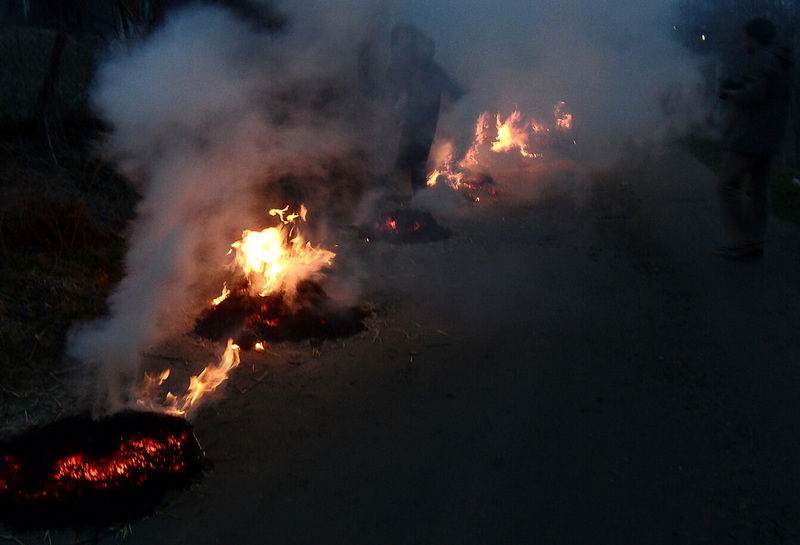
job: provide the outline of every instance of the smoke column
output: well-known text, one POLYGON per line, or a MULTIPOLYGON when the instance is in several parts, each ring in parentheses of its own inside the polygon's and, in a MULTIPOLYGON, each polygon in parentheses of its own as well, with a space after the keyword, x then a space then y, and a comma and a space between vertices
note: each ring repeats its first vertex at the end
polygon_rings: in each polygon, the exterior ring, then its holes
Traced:
POLYGON ((113 128, 102 149, 126 178, 136 185, 142 197, 128 238, 129 246, 125 261, 126 276, 109 298, 109 317, 77 328, 70 337, 67 353, 85 364, 96 379, 97 403, 102 408, 116 409, 130 402, 131 389, 140 375, 140 354, 145 349, 187 328, 208 299, 208 283, 225 264, 229 244, 240 237, 243 229, 264 224, 267 209, 279 203, 270 202, 271 183, 285 175, 319 179, 333 158, 354 154, 355 142, 364 140, 357 123, 344 123, 340 118, 351 114, 346 99, 329 99, 319 106, 322 82, 326 93, 348 97, 337 82, 352 81, 355 64, 326 62, 330 45, 321 41, 297 43, 292 34, 283 37, 262 33, 220 7, 194 6, 172 14, 160 30, 126 50, 115 53, 100 67, 92 99, 95 109, 113 128))

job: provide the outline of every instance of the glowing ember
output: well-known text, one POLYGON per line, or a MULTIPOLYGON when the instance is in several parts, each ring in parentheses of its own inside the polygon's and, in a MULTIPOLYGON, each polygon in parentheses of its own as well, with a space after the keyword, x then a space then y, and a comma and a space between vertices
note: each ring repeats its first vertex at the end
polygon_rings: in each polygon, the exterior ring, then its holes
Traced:
POLYGON ((387 242, 402 243, 431 242, 446 239, 451 235, 450 231, 438 224, 430 213, 408 208, 401 208, 383 215, 362 229, 362 237, 368 240, 382 240, 387 242))
POLYGON ((186 486, 202 469, 202 454, 186 420, 150 413, 125 412, 95 422, 87 416, 73 417, 25 433, 0 446, 0 520, 13 526, 24 528, 42 528, 69 525, 103 524, 113 521, 131 520, 155 506, 168 488, 186 486))
POLYGON ((102 488, 118 486, 123 480, 135 484, 139 484, 147 479, 148 472, 154 471, 164 464, 167 471, 180 471, 185 467, 185 463, 176 453, 176 448, 188 439, 188 434, 185 432, 178 436, 170 436, 160 440, 144 437, 129 438, 120 444, 115 453, 103 459, 92 459, 81 453, 71 455, 57 461, 51 477, 55 481, 65 481, 95 483, 102 488))

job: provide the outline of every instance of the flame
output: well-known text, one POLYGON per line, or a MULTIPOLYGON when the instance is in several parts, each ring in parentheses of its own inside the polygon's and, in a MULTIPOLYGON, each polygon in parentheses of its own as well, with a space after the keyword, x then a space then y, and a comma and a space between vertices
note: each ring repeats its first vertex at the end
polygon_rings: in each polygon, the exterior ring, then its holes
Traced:
POLYGON ((227 285, 227 281, 223 284, 223 288, 221 294, 216 298, 211 301, 211 306, 217 306, 229 296, 231 292, 227 285))
POLYGON ((462 160, 459 164, 455 162, 455 146, 452 140, 444 139, 434 151, 434 161, 441 166, 429 173, 426 184, 429 187, 433 187, 442 180, 453 189, 459 189, 464 175, 461 164, 466 160, 462 160))
POLYGON ((235 260, 246 276, 253 292, 263 296, 280 289, 292 293, 299 280, 315 276, 325 267, 330 265, 336 254, 330 251, 313 247, 311 243, 306 241, 299 232, 296 225, 296 220, 306 221, 308 210, 302 204, 299 212, 287 214, 289 207, 269 210, 269 215, 279 217, 281 223, 275 227, 270 227, 258 232, 247 230, 243 231, 242 239, 232 244, 235 255, 235 260))
POLYGON ((573 115, 565 110, 566 106, 565 102, 561 100, 554 108, 555 125, 557 129, 568 131, 572 128, 573 115))
POLYGON ((269 216, 279 216, 280 220, 283 224, 287 224, 292 223, 299 218, 303 221, 306 221, 308 211, 305 205, 301 204, 300 212, 295 213, 291 213, 284 216, 289 209, 289 205, 288 205, 282 209, 273 209, 269 210, 269 216))
POLYGON ((158 375, 145 374, 145 379, 141 389, 138 403, 152 410, 159 410, 173 415, 184 416, 188 415, 193 408, 197 407, 199 402, 205 395, 215 391, 228 377, 230 372, 240 364, 239 346, 233 343, 233 339, 228 339, 226 349, 218 363, 207 366, 200 374, 191 377, 187 389, 187 393, 180 397, 171 392, 167 393, 162 403, 154 402, 157 390, 170 375, 170 371, 166 370, 158 375))
MULTIPOLYGON (((546 147, 557 132, 569 132, 572 128, 573 117, 564 101, 560 101, 553 109, 554 119, 552 123, 527 118, 520 110, 516 109, 506 117, 499 113, 493 115, 487 111, 479 115, 476 121, 472 143, 461 160, 456 160, 453 140, 441 139, 432 154, 432 162, 435 166, 427 176, 427 187, 433 187, 442 181, 455 190, 474 190, 475 186, 468 181, 476 178, 470 175, 475 172, 486 172, 489 166, 485 160, 492 153, 497 154, 514 152, 526 159, 538 159, 544 156, 539 148, 546 147)), ((476 197, 475 202, 481 201, 476 197)))
POLYGON ((527 128, 524 123, 521 123, 522 115, 519 110, 516 110, 504 120, 497 114, 496 119, 497 135, 491 145, 491 151, 496 152, 502 152, 511 151, 517 149, 523 157, 532 157, 536 156, 528 151, 528 142, 529 136, 527 128))

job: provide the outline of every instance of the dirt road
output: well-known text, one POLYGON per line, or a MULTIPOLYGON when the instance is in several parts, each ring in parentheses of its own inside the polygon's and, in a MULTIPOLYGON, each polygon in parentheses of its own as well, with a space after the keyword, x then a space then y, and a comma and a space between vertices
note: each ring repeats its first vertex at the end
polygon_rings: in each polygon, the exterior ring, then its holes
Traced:
POLYGON ((193 491, 175 495, 164 512, 134 525, 127 544, 504 543, 573 544, 751 544, 796 543, 800 540, 800 432, 795 421, 800 412, 800 272, 798 231, 775 220, 766 259, 749 263, 728 262, 713 256, 717 213, 710 172, 684 154, 672 150, 599 182, 587 200, 552 198, 530 206, 496 209, 453 222, 454 238, 433 244, 399 246, 377 245, 357 249, 372 274, 365 297, 381 307, 376 329, 345 342, 323 344, 318 355, 309 347, 278 346, 272 355, 247 354, 224 399, 198 416, 196 433, 216 467, 193 491))

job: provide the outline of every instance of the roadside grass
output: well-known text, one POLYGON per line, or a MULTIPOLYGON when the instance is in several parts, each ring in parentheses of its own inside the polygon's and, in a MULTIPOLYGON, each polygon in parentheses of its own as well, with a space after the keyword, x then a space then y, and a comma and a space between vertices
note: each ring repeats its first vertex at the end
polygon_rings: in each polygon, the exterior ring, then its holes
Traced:
POLYGON ((125 226, 132 215, 136 194, 107 167, 89 155, 84 145, 86 135, 79 134, 61 142, 54 152, 39 144, 34 137, 6 138, 0 145, 0 307, 0 398, 36 396, 37 390, 63 376, 64 351, 68 330, 75 323, 101 316, 106 310, 106 299, 110 289, 122 276, 125 226))

